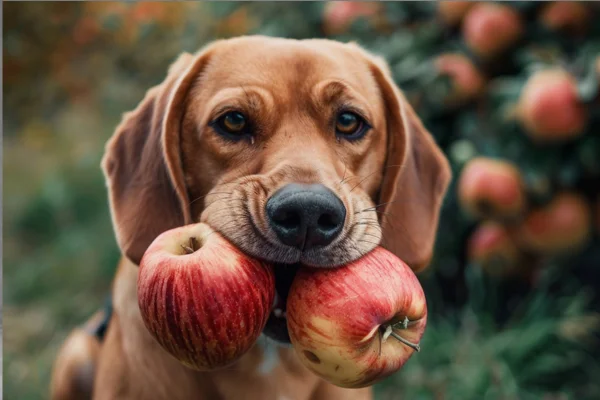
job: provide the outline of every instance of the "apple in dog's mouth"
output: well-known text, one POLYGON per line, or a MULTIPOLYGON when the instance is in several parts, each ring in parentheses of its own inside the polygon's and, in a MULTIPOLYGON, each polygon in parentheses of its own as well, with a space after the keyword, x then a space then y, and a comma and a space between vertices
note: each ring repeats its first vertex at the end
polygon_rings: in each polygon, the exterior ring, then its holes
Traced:
POLYGON ((303 268, 296 274, 287 298, 287 323, 292 344, 300 360, 308 369, 329 382, 342 387, 355 388, 369 386, 399 370, 416 351, 420 351, 419 342, 425 330, 427 318, 427 309, 425 295, 419 281, 409 266, 390 252, 380 246, 365 256, 340 268, 330 269, 303 268))
POLYGON ((143 321, 149 331, 164 349, 185 365, 198 370, 210 370, 230 365, 248 351, 254 344, 264 328, 273 304, 274 296, 274 277, 271 265, 246 255, 206 224, 201 223, 188 225, 173 229, 158 236, 149 247, 141 260, 138 275, 138 302, 143 321))
POLYGON ((270 314, 263 332, 266 336, 282 344, 291 344, 290 338, 287 325, 287 299, 291 285, 297 273, 300 268, 300 264, 274 264, 273 269, 275 280, 275 298, 272 310, 270 314))

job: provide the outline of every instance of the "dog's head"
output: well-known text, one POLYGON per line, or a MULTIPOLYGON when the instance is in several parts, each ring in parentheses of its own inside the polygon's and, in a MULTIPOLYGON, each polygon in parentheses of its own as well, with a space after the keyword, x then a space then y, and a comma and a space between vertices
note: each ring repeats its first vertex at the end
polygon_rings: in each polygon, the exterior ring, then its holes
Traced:
MULTIPOLYGON (((102 165, 108 182, 112 215, 119 245, 125 255, 137 264, 150 243, 163 231, 192 222, 205 221, 246 253, 276 263, 278 294, 284 298, 295 269, 284 264, 303 264, 319 267, 335 267, 356 259, 381 244, 417 270, 427 265, 432 254, 441 202, 451 177, 447 161, 393 81, 384 61, 356 45, 323 40, 296 40, 261 37, 243 37, 213 43, 195 55, 184 54, 172 65, 164 82, 151 89, 135 111, 126 115, 108 144, 102 165)), ((286 333, 273 335, 282 340, 286 333)))

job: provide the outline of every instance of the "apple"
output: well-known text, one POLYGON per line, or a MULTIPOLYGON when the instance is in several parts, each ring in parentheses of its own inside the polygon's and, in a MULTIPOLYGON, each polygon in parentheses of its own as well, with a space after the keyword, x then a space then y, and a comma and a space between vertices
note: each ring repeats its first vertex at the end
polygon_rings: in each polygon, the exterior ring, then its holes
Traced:
POLYGON ((437 3, 437 12, 442 21, 449 26, 455 26, 460 24, 465 16, 469 10, 476 2, 470 1, 441 1, 437 3))
POLYGON ((493 3, 482 2, 477 4, 470 8, 464 19, 462 26, 462 32, 467 46, 476 54, 485 59, 494 58, 510 48, 520 39, 524 32, 524 25, 519 14, 515 9, 508 5, 493 3))
POLYGON ((513 240, 508 229, 503 225, 494 221, 485 221, 479 225, 471 235, 468 242, 467 251, 467 256, 470 261, 479 265, 492 276, 510 276, 518 273, 524 257, 522 253, 513 240))
POLYGON ((330 1, 325 4, 323 19, 323 29, 327 35, 337 35, 345 33, 356 20, 360 18, 374 19, 381 8, 377 2, 365 2, 343 1, 330 1))
POLYGON ((426 299, 422 288, 416 276, 406 264, 384 248, 379 247, 363 257, 343 267, 333 269, 301 268, 293 281, 287 300, 287 323, 291 341, 300 360, 312 372, 335 385, 350 388, 357 388, 369 386, 400 369, 413 353, 420 350, 419 342, 425 330, 427 315, 426 299))
POLYGON ((562 1, 557 1, 553 2, 548 2, 543 8, 539 16, 540 19, 545 26, 554 30, 563 30, 569 32, 580 34, 585 33, 593 13, 584 2, 562 1))
POLYGON ((531 211, 515 229, 515 237, 519 245, 525 249, 540 254, 551 255, 578 251, 588 243, 592 234, 592 213, 590 205, 584 196, 576 192, 561 192, 546 205, 531 211))
POLYGON ((526 82, 518 102, 516 116, 525 129, 526 133, 535 140, 542 142, 562 141, 575 138, 584 133, 588 117, 586 107, 578 98, 577 84, 573 76, 566 71, 559 68, 552 68, 545 70, 537 71, 526 82))
POLYGON ((202 223, 183 226, 164 232, 155 239, 145 253, 140 263, 138 279, 138 303, 144 323, 149 331, 164 349, 185 365, 198 370, 211 370, 229 365, 246 353, 261 334, 273 306, 275 289, 273 272, 268 264, 248 257, 207 225, 202 223))
POLYGON ((521 174, 517 167, 509 161, 493 159, 482 157, 477 157, 472 159, 466 164, 461 173, 458 184, 458 198, 463 209, 473 216, 484 218, 493 218, 503 220, 516 220, 525 212, 527 200, 524 187, 525 187, 521 174))
POLYGON ((485 87, 485 79, 483 75, 469 58, 463 55, 456 53, 445 53, 436 57, 434 64, 441 75, 449 76, 453 87, 453 92, 447 100, 452 103, 459 104, 474 99, 482 93, 485 87))

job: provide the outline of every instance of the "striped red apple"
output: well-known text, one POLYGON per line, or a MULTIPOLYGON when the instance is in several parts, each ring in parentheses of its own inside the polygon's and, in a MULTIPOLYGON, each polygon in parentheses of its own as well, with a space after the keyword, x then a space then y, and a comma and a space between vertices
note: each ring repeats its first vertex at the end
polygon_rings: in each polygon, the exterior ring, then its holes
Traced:
POLYGON ((148 330, 165 350, 187 366, 199 370, 210 370, 230 365, 247 352, 261 334, 273 305, 275 289, 273 273, 270 266, 260 261, 248 257, 205 224, 193 224, 167 231, 157 237, 147 250, 141 260, 138 279, 138 302, 142 317, 148 330))
POLYGON ((338 386, 353 388, 369 386, 400 369, 415 351, 419 351, 419 342, 425 330, 427 315, 426 299, 419 281, 409 266, 385 249, 379 247, 362 258, 343 267, 332 269, 302 268, 294 279, 287 300, 287 323, 291 341, 302 363, 320 377, 338 386))

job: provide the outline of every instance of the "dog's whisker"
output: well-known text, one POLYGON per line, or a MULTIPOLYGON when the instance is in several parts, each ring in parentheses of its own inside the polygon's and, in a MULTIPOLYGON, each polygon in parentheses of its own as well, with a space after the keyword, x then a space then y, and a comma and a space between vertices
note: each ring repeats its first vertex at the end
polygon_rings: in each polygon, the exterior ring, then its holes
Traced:
MULTIPOLYGON (((397 219, 397 217, 391 213, 387 212, 384 212, 373 210, 370 211, 373 212, 380 215, 380 216, 383 221, 383 219, 393 225, 393 221, 397 219)), ((376 221, 380 222, 378 218, 371 219, 363 218, 360 220, 369 220, 376 221)), ((355 213, 355 214, 359 214, 360 212, 359 213, 355 213)))
POLYGON ((398 164, 394 165, 390 165, 385 167, 381 170, 377 170, 370 173, 364 176, 360 176, 356 175, 350 176, 348 178, 344 179, 339 183, 342 184, 347 180, 356 178, 357 179, 361 179, 361 181, 354 187, 350 190, 351 192, 355 188, 367 178, 378 172, 380 172, 389 168, 396 167, 401 167, 404 165, 402 164, 398 164))
MULTIPOLYGON (((210 212, 210 217, 208 218, 212 221, 217 220, 224 218, 225 222, 231 218, 236 220, 235 216, 236 217, 240 216, 246 218, 248 214, 245 208, 241 205, 234 205, 236 206, 231 206, 220 208, 210 212)), ((244 222, 244 220, 238 220, 238 222, 244 222)))
POLYGON ((380 203, 376 205, 362 210, 357 212, 357 213, 367 211, 373 211, 379 207, 389 204, 394 203, 402 202, 406 202, 406 200, 404 199, 402 200, 397 200, 380 203))
MULTIPOLYGON (((205 206, 205 210, 215 204, 219 204, 226 200, 227 199, 222 198, 217 198, 207 205, 205 206)), ((243 203, 242 199, 237 199, 233 198, 235 199, 228 199, 227 198, 228 203, 234 203, 232 204, 228 204, 229 206, 231 205, 235 205, 235 202, 243 203)))
POLYGON ((227 205, 223 207, 211 212, 211 214, 218 217, 219 216, 236 211, 241 211, 242 213, 246 213, 246 208, 241 204, 234 204, 232 205, 227 205))
POLYGON ((349 180, 353 178, 357 178, 357 176, 350 176, 341 180, 339 186, 340 186, 345 183, 349 180))
POLYGON ((217 209, 211 212, 211 215, 215 216, 219 216, 223 214, 230 213, 238 211, 245 212, 243 205, 227 205, 225 206, 217 209))
POLYGON ((235 217, 241 215, 243 216, 245 212, 245 210, 240 207, 239 208, 235 208, 221 209, 214 213, 214 217, 218 217, 219 218, 228 215, 232 217, 235 217), (242 213, 238 215, 236 212, 242 213))
POLYGON ((348 169, 348 165, 347 164, 340 155, 337 148, 334 147, 333 149, 336 155, 338 160, 339 160, 343 163, 344 167, 344 171, 343 176, 341 180, 338 184, 338 190, 341 186, 346 177, 346 174, 348 169))
POLYGON ((373 212, 377 214, 379 214, 383 216, 390 216, 395 217, 395 215, 388 211, 382 211, 371 209, 364 209, 366 210, 359 211, 354 213, 355 215, 366 212, 373 212))
POLYGON ((200 196, 196 198, 189 203, 189 205, 191 205, 197 201, 202 199, 206 197, 218 194, 226 195, 230 195, 234 192, 212 192, 205 195, 201 196, 200 196))
POLYGON ((372 222, 357 222, 356 225, 366 225, 372 227, 381 231, 382 231, 382 229, 379 225, 372 222))
POLYGON ((371 174, 370 174, 363 178, 354 186, 350 189, 350 193, 351 192, 355 189, 363 182, 368 178, 374 174, 375 173, 371 174))

